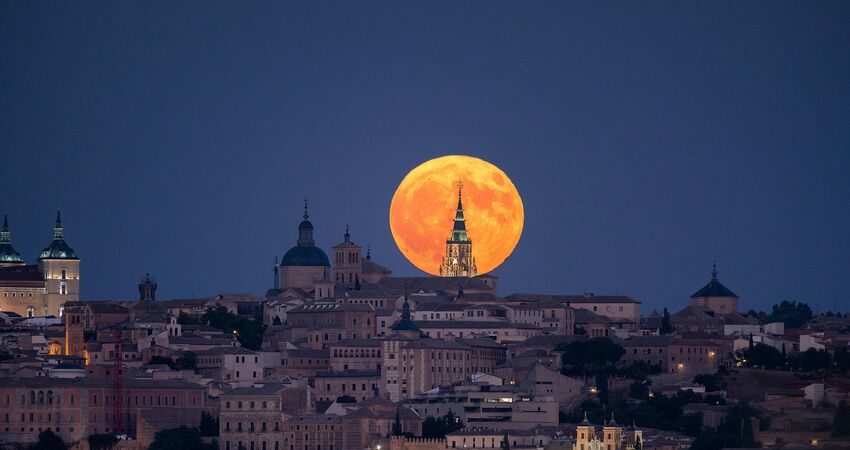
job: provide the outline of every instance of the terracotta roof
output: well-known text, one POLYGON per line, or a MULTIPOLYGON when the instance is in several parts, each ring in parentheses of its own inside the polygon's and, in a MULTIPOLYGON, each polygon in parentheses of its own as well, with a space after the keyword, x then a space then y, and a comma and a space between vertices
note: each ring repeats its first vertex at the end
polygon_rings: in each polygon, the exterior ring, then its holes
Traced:
POLYGON ((578 304, 585 303, 641 303, 631 297, 620 295, 598 295, 589 293, 580 295, 564 294, 555 295, 549 294, 525 293, 514 293, 505 298, 510 301, 528 301, 551 300, 557 301, 563 303, 574 303, 578 304))

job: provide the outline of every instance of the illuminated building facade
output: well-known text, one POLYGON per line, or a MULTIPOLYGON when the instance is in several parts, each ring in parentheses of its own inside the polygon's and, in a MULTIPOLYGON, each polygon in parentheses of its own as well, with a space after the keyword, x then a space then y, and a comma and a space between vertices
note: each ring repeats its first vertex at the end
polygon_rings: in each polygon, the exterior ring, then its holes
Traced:
POLYGON ((446 242, 446 253, 442 260, 440 267, 440 276, 445 277, 473 277, 477 276, 477 269, 472 249, 472 240, 468 237, 466 228, 462 202, 462 183, 459 183, 457 208, 452 233, 450 237, 446 242))
POLYGON ((0 310, 13 312, 27 317, 53 315, 58 316, 62 314, 62 305, 66 302, 79 301, 80 273, 80 261, 75 252, 64 240, 64 230, 59 212, 57 212, 53 241, 41 252, 37 265, 27 265, 13 247, 7 217, 4 222, 0 235, 0 310))

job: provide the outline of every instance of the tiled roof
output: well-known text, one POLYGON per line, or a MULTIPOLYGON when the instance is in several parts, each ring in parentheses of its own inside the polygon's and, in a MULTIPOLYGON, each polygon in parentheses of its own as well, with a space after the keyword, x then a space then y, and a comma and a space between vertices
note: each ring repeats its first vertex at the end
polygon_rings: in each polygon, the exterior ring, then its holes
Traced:
POLYGON ((506 300, 513 301, 529 301, 552 300, 562 303, 574 303, 578 304, 585 303, 640 303, 640 302, 628 296, 616 295, 597 295, 593 294, 573 295, 558 295, 530 293, 515 293, 506 297, 506 300))
POLYGON ((389 289, 403 289, 407 288, 412 291, 423 290, 457 290, 461 287, 466 290, 492 290, 492 287, 479 278, 461 277, 384 277, 378 283, 389 289))

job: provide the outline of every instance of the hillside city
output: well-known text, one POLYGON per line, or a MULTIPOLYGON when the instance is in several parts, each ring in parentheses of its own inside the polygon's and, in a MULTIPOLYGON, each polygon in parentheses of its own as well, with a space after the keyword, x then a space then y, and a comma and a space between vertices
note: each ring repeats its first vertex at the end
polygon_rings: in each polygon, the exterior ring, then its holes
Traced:
POLYGON ((207 298, 159 299, 154 275, 142 276, 136 298, 86 301, 80 258, 65 238, 65 227, 58 213, 52 239, 34 264, 23 260, 14 248, 8 219, 4 220, 0 250, 0 448, 55 449, 351 450, 358 449, 427 450, 466 448, 598 450, 655 450, 745 448, 848 448, 850 444, 850 354, 850 316, 834 311, 815 312, 807 303, 781 299, 768 311, 749 309, 708 260, 705 279, 694 281, 693 292, 679 292, 681 301, 659 311, 644 311, 638 298, 600 293, 501 293, 497 276, 476 273, 472 245, 466 238, 460 197, 455 223, 438 276, 398 277, 355 241, 348 229, 328 254, 313 240, 313 226, 306 207, 292 247, 273 265, 265 295, 222 294, 207 298))

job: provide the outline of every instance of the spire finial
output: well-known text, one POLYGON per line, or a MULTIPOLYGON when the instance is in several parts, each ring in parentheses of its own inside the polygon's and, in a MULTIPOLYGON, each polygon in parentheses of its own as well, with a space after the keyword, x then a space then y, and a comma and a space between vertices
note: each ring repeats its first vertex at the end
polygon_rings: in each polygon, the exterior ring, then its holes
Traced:
POLYGON ((371 260, 371 249, 370 245, 367 245, 366 260, 371 260))
POLYGON ((459 178, 457 182, 458 190, 458 197, 461 198, 462 194, 463 183, 462 179, 459 178))
POLYGON ((0 243, 5 244, 11 244, 11 234, 9 230, 8 223, 8 218, 6 213, 4 213, 4 217, 3 226, 0 232, 0 243))
POLYGON ((60 210, 57 209, 56 219, 56 223, 54 229, 54 240, 58 240, 63 239, 63 227, 61 223, 61 214, 60 210))
POLYGON ((305 196, 304 203, 304 212, 303 216, 304 220, 307 220, 309 218, 308 209, 308 200, 305 196))
POLYGON ((350 224, 346 223, 346 227, 344 236, 344 240, 347 244, 348 243, 350 242, 350 238, 349 225, 350 224))
POLYGON ((713 265, 712 276, 712 281, 717 281, 717 263, 715 258, 713 265))

